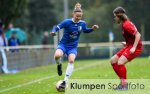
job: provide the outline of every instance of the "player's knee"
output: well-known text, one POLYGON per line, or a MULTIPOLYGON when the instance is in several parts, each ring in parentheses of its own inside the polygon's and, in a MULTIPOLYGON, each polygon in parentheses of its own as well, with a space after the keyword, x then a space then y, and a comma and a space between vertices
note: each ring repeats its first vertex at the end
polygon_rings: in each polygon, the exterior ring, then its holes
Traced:
POLYGON ((121 59, 118 60, 118 65, 124 65, 126 63, 121 59))
POLYGON ((69 60, 69 63, 72 64, 74 63, 74 60, 69 60))
POLYGON ((113 63, 113 59, 111 57, 110 61, 111 65, 113 63))
POLYGON ((110 60, 111 65, 112 64, 117 63, 115 62, 116 60, 112 57, 110 60))
POLYGON ((57 59, 58 59, 62 56, 59 54, 55 54, 54 58, 57 59))

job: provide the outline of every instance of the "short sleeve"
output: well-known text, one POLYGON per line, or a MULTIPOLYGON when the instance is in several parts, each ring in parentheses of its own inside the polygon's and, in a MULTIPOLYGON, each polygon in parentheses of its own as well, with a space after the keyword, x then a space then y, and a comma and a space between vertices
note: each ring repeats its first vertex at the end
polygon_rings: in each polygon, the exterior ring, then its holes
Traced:
POLYGON ((133 23, 132 22, 128 22, 124 24, 123 28, 128 32, 133 35, 135 35, 137 31, 137 29, 133 23))
POLYGON ((59 24, 56 26, 60 29, 65 28, 68 21, 66 20, 63 21, 59 24))
POLYGON ((52 29, 52 32, 56 32, 63 28, 65 28, 68 21, 69 20, 65 20, 63 21, 52 29))

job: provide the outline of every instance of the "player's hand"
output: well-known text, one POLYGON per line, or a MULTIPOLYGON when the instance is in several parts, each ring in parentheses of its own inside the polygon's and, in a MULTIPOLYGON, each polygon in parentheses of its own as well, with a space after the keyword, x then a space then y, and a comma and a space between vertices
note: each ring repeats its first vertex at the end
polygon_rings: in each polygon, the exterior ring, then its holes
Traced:
POLYGON ((54 32, 50 32, 51 37, 52 36, 56 36, 56 33, 54 32))
POLYGON ((121 42, 123 46, 126 46, 126 42, 121 42))
POLYGON ((98 29, 100 27, 97 25, 93 25, 92 28, 94 30, 98 29))
POLYGON ((133 54, 134 53, 136 48, 134 47, 133 46, 130 50, 130 54, 133 54))

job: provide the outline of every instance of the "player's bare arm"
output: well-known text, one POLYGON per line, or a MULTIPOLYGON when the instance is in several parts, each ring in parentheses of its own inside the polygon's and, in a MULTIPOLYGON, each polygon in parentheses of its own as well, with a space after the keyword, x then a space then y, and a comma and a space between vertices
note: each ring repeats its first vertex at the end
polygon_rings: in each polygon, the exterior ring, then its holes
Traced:
POLYGON ((135 52, 137 46, 140 39, 141 35, 138 31, 135 35, 135 40, 133 46, 130 50, 130 52, 131 54, 135 52))

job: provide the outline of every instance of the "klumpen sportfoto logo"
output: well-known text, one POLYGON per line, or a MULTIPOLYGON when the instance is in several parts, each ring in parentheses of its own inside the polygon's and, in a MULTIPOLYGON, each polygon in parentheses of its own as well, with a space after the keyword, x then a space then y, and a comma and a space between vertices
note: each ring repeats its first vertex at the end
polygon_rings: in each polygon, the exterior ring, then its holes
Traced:
POLYGON ((128 79, 127 84, 126 83, 124 89, 120 89, 120 90, 116 88, 122 88, 118 86, 120 85, 120 80, 116 79, 71 79, 68 84, 67 87, 65 94, 106 94, 110 93, 113 94, 117 94, 116 91, 124 91, 129 93, 127 94, 150 94, 150 79, 128 79))
MULTIPOLYGON (((79 89, 77 90, 85 89, 89 89, 91 91, 95 89, 99 89, 104 90, 108 89, 108 90, 112 89, 110 90, 115 90, 118 86, 118 84, 110 83, 112 82, 106 83, 100 83, 94 84, 96 83, 92 84, 86 84, 88 83, 82 84, 84 83, 80 84, 82 83, 72 82, 74 83, 69 83, 70 85, 69 84, 70 87, 68 88, 73 89, 79 89)), ((134 83, 130 82, 126 84, 126 89, 129 90, 129 89, 136 90, 145 89, 145 85, 141 83, 134 83)))

